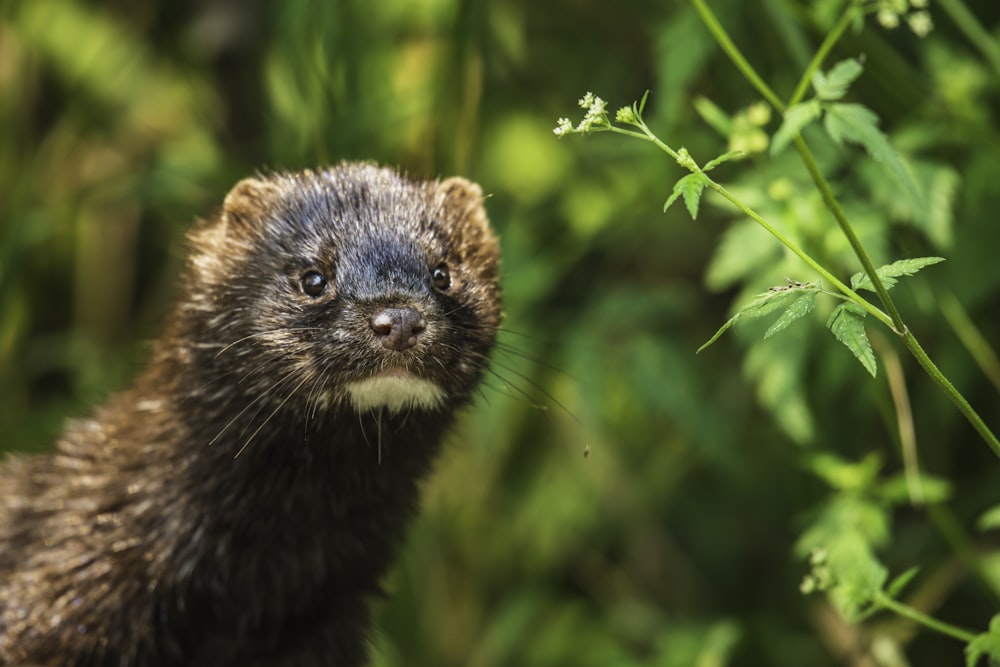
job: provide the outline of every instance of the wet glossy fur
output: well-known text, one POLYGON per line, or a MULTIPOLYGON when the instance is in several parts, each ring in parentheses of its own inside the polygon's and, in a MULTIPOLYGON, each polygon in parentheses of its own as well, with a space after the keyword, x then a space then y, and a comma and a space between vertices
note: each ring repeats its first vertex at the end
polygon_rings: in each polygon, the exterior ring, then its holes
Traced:
POLYGON ((468 402, 484 371, 500 320, 497 244, 487 224, 479 188, 463 179, 416 183, 370 165, 344 165, 328 170, 243 180, 228 194, 222 212, 190 233, 191 248, 178 299, 145 373, 87 419, 71 423, 51 455, 11 459, 0 467, 0 664, 180 666, 240 665, 351 667, 364 664, 369 617, 366 602, 389 566, 418 500, 418 483, 427 473, 457 407, 468 402), (369 322, 376 309, 401 306, 416 308, 428 322, 415 348, 400 352, 382 347, 369 322), (441 391, 433 409, 409 401, 358 412, 343 388, 393 368, 373 391, 422 391, 418 377, 441 391), (302 275, 317 270, 329 281, 319 298, 303 293, 302 275), (430 273, 443 262, 452 279, 446 290, 435 288, 430 273))

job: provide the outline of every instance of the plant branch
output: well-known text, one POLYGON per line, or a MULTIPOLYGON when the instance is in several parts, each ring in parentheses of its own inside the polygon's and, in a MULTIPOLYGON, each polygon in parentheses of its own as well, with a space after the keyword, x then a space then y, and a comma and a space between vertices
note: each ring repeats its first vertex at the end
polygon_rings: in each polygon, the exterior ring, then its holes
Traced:
MULTIPOLYGON (((888 320, 878 318, 899 335, 921 366, 953 402, 995 453, 1000 457, 1000 442, 966 400, 935 365, 906 326, 887 289, 877 274, 874 266, 860 242, 821 171, 804 139, 797 135, 794 143, 824 201, 855 253, 888 315, 888 320)), ((691 0, 709 31, 736 66, 768 102, 778 111, 785 112, 785 105, 761 78, 735 45, 704 0, 691 0)), ((835 279, 831 283, 870 312, 882 312, 835 279)), ((819 66, 821 59, 832 48, 834 41, 826 39, 809 67, 819 66)), ((787 244, 789 248, 825 277, 830 274, 802 252, 787 244)), ((969 12, 959 0, 945 0, 958 17, 969 12)), ((978 24, 970 13, 963 28, 971 36, 978 24)), ((987 40, 978 46, 988 54, 993 46, 992 40, 987 40)), ((735 203, 735 199, 725 195, 724 190, 709 179, 709 185, 735 203)), ((760 219, 753 218, 781 240, 780 236, 760 219)), ((1000 72, 1000 55, 996 64, 1000 72)), ((842 34, 846 24, 836 35, 842 34)), ((844 21, 843 16, 837 27, 844 21)))
POLYGON ((669 146, 661 141, 656 135, 652 133, 640 118, 639 125, 643 130, 643 132, 637 132, 632 130, 628 130, 612 125, 605 129, 609 131, 642 140, 652 143, 665 152, 676 161, 680 162, 680 155, 669 146))
MULTIPOLYGON (((892 319, 885 313, 861 296, 854 290, 840 280, 822 265, 755 211, 747 206, 738 198, 721 185, 712 179, 696 165, 688 165, 690 169, 705 178, 706 186, 716 192, 747 216, 762 227, 851 301, 855 303, 888 327, 895 328, 892 319)), ((635 120, 635 125, 643 131, 628 130, 612 125, 606 126, 602 129, 650 142, 669 154, 675 161, 682 162, 680 155, 656 136, 641 117, 635 120)))
POLYGON ((703 0, 691 0, 706 26, 716 40, 746 79, 752 84, 771 106, 780 112, 784 112, 786 106, 777 95, 757 73, 732 41, 725 30, 703 0))
MULTIPOLYGON (((901 336, 907 328, 876 271, 874 266, 857 237, 804 140, 798 135, 795 140, 795 145, 824 201, 845 235, 891 319, 890 327, 901 336)), ((779 112, 784 112, 786 107, 768 85, 763 81, 743 55, 703 0, 691 0, 711 33, 736 66, 770 104, 779 112)), ((810 70, 818 67, 835 42, 828 39, 823 44, 810 64, 803 81, 811 78, 810 70)), ((835 28, 837 38, 842 34, 848 23, 850 7, 835 28)))
POLYGON ((911 331, 905 330, 902 336, 904 343, 931 379, 936 382, 998 457, 1000 457, 1000 442, 981 418, 964 397, 938 368, 923 349, 911 331))
POLYGON ((879 591, 875 595, 874 601, 876 605, 894 612, 899 615, 909 619, 935 631, 967 643, 975 639, 976 634, 965 629, 938 620, 890 597, 883 592, 879 591))
POLYGON ((875 271, 875 267, 854 231, 843 210, 836 199, 829 184, 823 175, 808 146, 801 136, 797 136, 794 141, 796 147, 806 167, 824 202, 833 215, 838 225, 850 244, 864 271, 871 281, 875 291, 885 308, 891 320, 890 327, 901 337, 907 329, 902 317, 891 298, 886 287, 875 271))
POLYGON ((850 24, 854 14, 853 5, 849 5, 838 21, 828 34, 808 65, 786 106, 790 107, 800 102, 807 92, 813 76, 820 67, 832 48, 850 24))
POLYGON ((741 202, 738 198, 722 186, 706 176, 707 186, 738 208, 741 212, 761 226, 792 252, 819 274, 822 278, 831 284, 852 302, 858 305, 885 325, 892 327, 892 322, 889 316, 861 296, 840 280, 761 216, 741 202))

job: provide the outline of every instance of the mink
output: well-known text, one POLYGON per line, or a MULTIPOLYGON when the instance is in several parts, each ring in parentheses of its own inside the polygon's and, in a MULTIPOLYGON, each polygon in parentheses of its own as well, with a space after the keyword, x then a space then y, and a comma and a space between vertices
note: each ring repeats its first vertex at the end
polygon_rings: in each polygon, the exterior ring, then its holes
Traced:
POLYGON ((498 242, 489 227, 480 187, 462 178, 423 182, 371 164, 348 163, 315 171, 264 174, 241 181, 229 192, 219 213, 193 227, 176 300, 143 374, 83 420, 70 421, 51 454, 12 457, 0 466, 0 663, 63 666, 183 666, 355 667, 366 663, 372 621, 369 607, 417 509, 420 487, 457 412, 478 393, 501 320, 498 242))

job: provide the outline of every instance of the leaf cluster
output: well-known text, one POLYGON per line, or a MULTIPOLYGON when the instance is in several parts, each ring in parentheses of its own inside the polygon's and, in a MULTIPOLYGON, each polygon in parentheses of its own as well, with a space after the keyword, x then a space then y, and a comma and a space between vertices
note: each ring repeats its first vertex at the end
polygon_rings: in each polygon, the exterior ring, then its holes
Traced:
MULTIPOLYGON (((831 454, 818 454, 811 457, 807 464, 811 472, 824 481, 833 491, 829 499, 814 513, 809 526, 795 545, 796 554, 809 561, 810 571, 803 580, 802 589, 805 593, 826 592, 843 615, 854 623, 886 608, 886 600, 895 600, 917 574, 916 566, 890 580, 888 571, 875 554, 888 545, 891 533, 891 509, 909 502, 907 480, 899 474, 881 478, 879 474, 884 464, 877 455, 869 455, 857 462, 850 462, 831 454)), ((939 503, 946 501, 952 494, 951 486, 942 478, 923 476, 916 481, 928 502, 939 503)))
MULTIPOLYGON (((712 187, 720 184, 846 283, 860 268, 790 142, 773 156, 769 149, 786 116, 757 97, 689 2, 604 4, 442 0, 412 3, 294 0, 275 3, 174 3, 146 0, 114 5, 76 0, 0 2, 0 444, 3 451, 49 448, 69 417, 83 417, 142 368, 169 301, 190 223, 213 210, 232 183, 256 170, 313 167, 345 159, 376 160, 417 176, 465 175, 481 184, 503 249, 504 332, 478 399, 457 421, 377 613, 373 666, 667 667, 746 665, 790 667, 836 663, 830 625, 805 623, 816 600, 796 594, 795 539, 822 523, 828 567, 863 614, 872 591, 888 594, 899 571, 919 566, 919 575, 889 601, 942 600, 943 607, 920 610, 987 630, 999 580, 992 540, 971 539, 971 560, 921 507, 904 507, 902 469, 946 474, 951 496, 944 496, 921 474, 927 498, 942 498, 957 527, 997 524, 995 464, 969 448, 969 431, 905 358, 890 366, 897 344, 880 345, 873 312, 862 319, 881 369, 870 383, 822 326, 846 296, 712 187), (625 102, 652 90, 638 118, 688 149, 665 161, 649 141, 621 141, 608 130, 586 141, 553 141, 551 119, 588 89, 625 102), (719 325, 773 286, 792 289, 761 317, 743 317, 708 355, 692 353, 719 325), (889 384, 900 379, 913 408, 917 462, 904 463, 889 384), (829 468, 844 486, 818 484, 810 459, 834 451, 842 465, 829 468), (688 183, 665 216, 659 206, 692 166, 705 172, 705 186, 688 183), (850 484, 872 450, 883 457, 862 492, 850 484), (764 339, 744 334, 783 320, 791 323, 764 339), (861 553, 854 574, 832 545, 842 538, 841 554, 861 553), (731 156, 713 169, 702 157, 731 156)), ((926 40, 887 31, 869 18, 896 0, 794 0, 764 3, 709 0, 736 45, 781 88, 799 79, 820 113, 800 131, 877 268, 907 257, 947 256, 948 263, 900 282, 891 292, 912 327, 974 405, 994 405, 997 390, 982 374, 997 336, 1000 146, 995 110, 999 72, 946 14, 956 0, 931 6, 943 30, 926 40), (886 162, 843 134, 839 143, 824 128, 831 105, 866 104, 924 197, 916 201, 886 162), (807 63, 850 5, 858 20, 815 69, 830 80, 838 59, 864 52, 863 72, 839 99, 820 99, 807 63)), ((923 632, 878 637, 915 667, 960 664, 961 644, 923 632)), ((966 653, 982 665, 997 637, 995 624, 966 653)), ((985 4, 964 3, 983 19, 985 4)), ((860 283, 853 291, 876 303, 860 283)))
POLYGON ((783 121, 774 135, 770 151, 776 156, 810 125, 821 118, 825 132, 836 144, 851 143, 861 146, 875 162, 883 164, 894 176, 899 186, 904 188, 911 199, 918 202, 923 201, 923 193, 907 165, 878 126, 879 120, 876 114, 861 104, 840 101, 846 96, 850 86, 864 71, 861 59, 847 59, 836 64, 826 73, 819 71, 815 73, 812 84, 816 94, 814 98, 794 104, 785 110, 783 121))
MULTIPOLYGON (((995 452, 1000 453, 1000 443, 917 342, 889 293, 902 279, 944 260, 935 254, 896 248, 889 221, 920 224, 929 244, 947 244, 954 215, 940 213, 954 204, 954 172, 947 166, 914 156, 921 146, 909 143, 911 153, 899 149, 881 129, 879 117, 869 108, 846 98, 864 70, 864 58, 844 60, 824 71, 820 54, 809 64, 813 97, 803 100, 807 77, 786 107, 751 68, 702 0, 693 0, 702 18, 740 71, 782 116, 764 160, 759 142, 743 143, 755 149, 725 154, 701 168, 684 147, 674 150, 651 131, 635 106, 617 119, 640 130, 623 133, 654 143, 688 171, 676 181, 663 210, 682 199, 692 220, 697 219, 706 192, 712 205, 753 222, 737 222, 708 274, 725 275, 726 286, 743 281, 744 289, 734 313, 698 351, 704 350, 740 321, 772 318, 760 343, 752 344, 746 367, 758 383, 760 396, 793 438, 808 442, 813 436, 805 403, 801 398, 801 345, 767 346, 763 343, 816 310, 824 314, 826 326, 874 378, 877 370, 876 353, 865 324, 873 318, 903 340, 929 378, 939 385, 995 452), (757 164, 756 173, 739 174, 732 185, 719 184, 708 171, 734 157, 757 164), (754 224, 764 229, 784 247, 786 257, 743 244, 754 224), (786 148, 794 144, 812 183, 803 183, 789 167, 786 148), (847 146, 862 148, 868 160, 858 170, 847 146), (823 173, 854 173, 833 187, 823 173), (797 276, 775 286, 774 273, 797 276), (822 280, 809 283, 804 268, 818 273, 822 280), (839 238, 841 252, 830 252, 833 238, 839 238), (836 277, 854 272, 847 282, 836 277), (874 210, 872 201, 888 210, 874 210)), ((908 471, 905 484, 876 482, 872 457, 854 471, 862 473, 851 488, 841 488, 803 536, 798 552, 810 555, 811 570, 803 589, 826 591, 847 620, 858 623, 877 611, 889 610, 965 642, 977 657, 992 645, 990 631, 976 638, 968 631, 943 623, 900 602, 899 595, 916 576, 916 567, 891 580, 876 553, 889 543, 889 509, 912 498, 939 504, 948 500, 947 483, 921 475, 912 459, 913 436, 906 431, 912 418, 894 354, 883 345, 880 352, 893 360, 891 384, 908 471), (905 485, 911 495, 897 493, 905 485)), ((730 117, 712 102, 699 97, 695 107, 710 126, 734 145, 738 134, 759 137, 761 131, 744 111, 730 117)), ((863 3, 854 3, 846 10, 832 35, 861 20, 863 3)), ((912 12, 913 32, 927 28, 923 12, 912 12)), ((822 474, 850 465, 818 465, 822 474)), ((823 55, 836 39, 829 37, 819 51, 823 55)), ((927 290, 926 284, 910 282, 915 291, 927 290)), ((880 9, 880 22, 890 9, 880 9)))

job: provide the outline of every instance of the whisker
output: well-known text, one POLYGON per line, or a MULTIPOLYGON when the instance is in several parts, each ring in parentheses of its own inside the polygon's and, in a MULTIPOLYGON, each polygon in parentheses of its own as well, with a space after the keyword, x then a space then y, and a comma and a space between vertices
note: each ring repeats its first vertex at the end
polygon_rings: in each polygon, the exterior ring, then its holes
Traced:
POLYGON ((357 415, 361 433, 367 447, 371 448, 371 443, 366 432, 364 424, 363 414, 359 409, 356 413, 357 415))
MULTIPOLYGON (((306 402, 309 407, 307 414, 307 419, 315 419, 320 407, 320 398, 325 392, 325 385, 323 381, 318 381, 313 384, 307 397, 306 402)), ((316 373, 321 377, 323 377, 323 373, 316 373)))
MULTIPOLYGON (((520 380, 526 383, 535 390, 539 392, 576 422, 582 425, 582 421, 570 410, 539 383, 525 374, 520 372, 509 366, 494 361, 492 366, 498 366, 506 372, 513 374, 520 380)), ((547 409, 545 406, 537 404, 526 390, 518 387, 502 376, 491 367, 486 367, 488 372, 509 387, 514 390, 535 407, 539 409, 547 409)))
POLYGON ((492 384, 488 380, 484 380, 481 388, 478 388, 478 392, 485 397, 484 389, 488 389, 510 398, 524 401, 532 408, 544 411, 548 409, 546 406, 536 401, 528 392, 513 384, 492 370, 488 370, 489 375, 500 381, 499 385, 492 384))
POLYGON ((501 327, 497 329, 498 334, 507 334, 515 336, 529 340, 537 340, 537 338, 532 334, 526 332, 515 330, 505 327, 501 327))
MULTIPOLYGON (((220 381, 231 377, 241 370, 241 368, 236 368, 219 374, 200 385, 196 393, 200 393, 213 384, 220 381)), ((236 381, 241 384, 253 375, 263 368, 270 366, 274 362, 264 361, 246 372, 236 381)), ((266 332, 257 334, 240 339, 241 341, 258 336, 265 335, 270 332, 266 332)), ((218 359, 220 353, 215 355, 214 359, 218 359)), ((303 329, 316 329, 314 327, 303 329)), ((235 343, 228 345, 227 349, 235 343)))
MULTIPOLYGON (((284 406, 295 394, 310 378, 307 374, 289 393, 250 436, 233 458, 238 458, 249 445, 256 436, 266 425, 284 406)), ((290 376, 286 375, 286 378, 290 376)))
POLYGON ((230 343, 217 352, 214 358, 218 357, 233 347, 241 343, 255 338, 269 336, 280 333, 295 331, 307 331, 314 330, 319 331, 324 330, 320 327, 292 327, 288 328, 281 328, 267 331, 259 332, 245 336, 230 343))
MULTIPOLYGON (((268 389, 255 397, 227 423, 211 441, 207 445, 211 446, 221 438, 224 433, 251 408, 256 404, 266 399, 269 394, 282 384, 289 378, 293 376, 294 371, 288 371, 290 372, 277 381, 268 389)), ((261 411, 263 405, 259 405, 257 412, 254 416, 261 411)))
POLYGON ((495 346, 496 351, 510 359, 517 358, 522 359, 536 365, 558 373, 570 379, 578 381, 580 380, 564 369, 557 366, 543 359, 531 355, 508 343, 498 342, 495 346))

